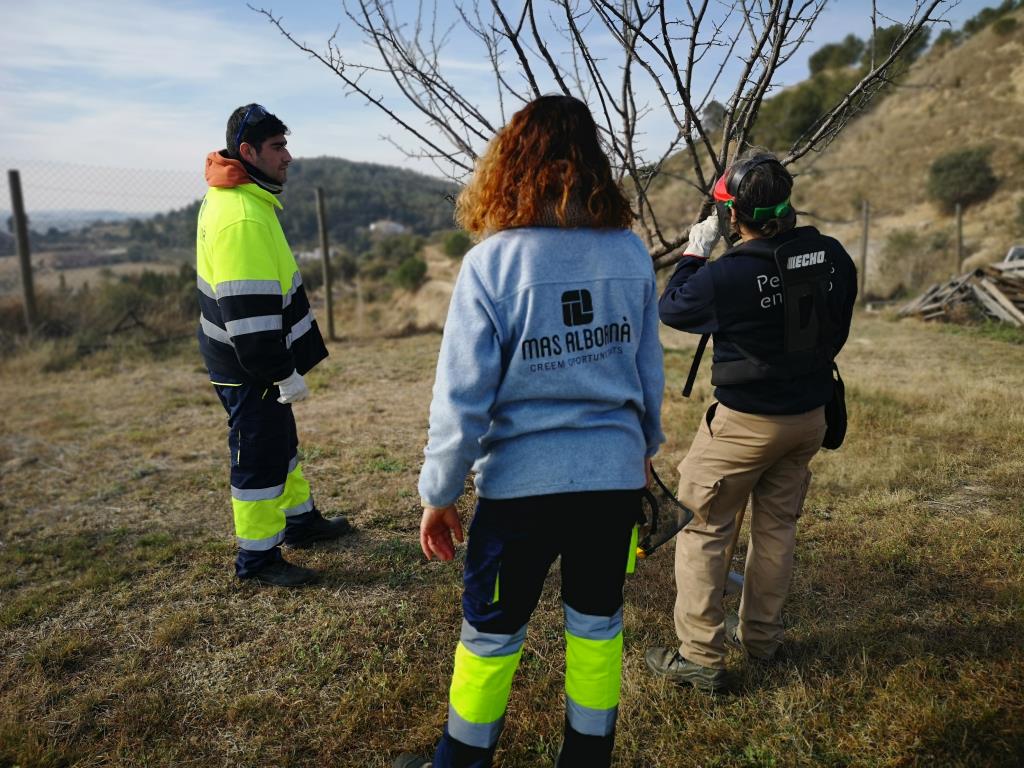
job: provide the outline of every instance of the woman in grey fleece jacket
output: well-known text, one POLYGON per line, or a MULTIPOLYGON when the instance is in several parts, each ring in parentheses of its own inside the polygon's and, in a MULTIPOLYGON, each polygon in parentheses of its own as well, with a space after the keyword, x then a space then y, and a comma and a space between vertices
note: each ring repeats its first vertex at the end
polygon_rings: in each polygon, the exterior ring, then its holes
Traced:
MULTIPOLYGON (((478 501, 470 531, 464 571, 463 620, 450 691, 448 721, 433 758, 433 766, 489 766, 504 720, 505 708, 531 615, 552 562, 560 556, 566 631, 566 720, 559 766, 607 766, 610 762, 619 697, 622 644, 622 590, 650 460, 663 440, 659 418, 664 380, 658 332, 657 293, 651 259, 639 239, 628 230, 632 213, 612 176, 588 107, 570 96, 544 96, 528 104, 495 136, 458 201, 458 223, 483 240, 466 255, 453 293, 439 357, 430 413, 429 437, 418 488, 422 499, 421 545, 427 558, 452 559, 463 532, 455 503, 472 468, 478 501)), ((405 753, 394 765, 422 767, 431 763, 405 753)))

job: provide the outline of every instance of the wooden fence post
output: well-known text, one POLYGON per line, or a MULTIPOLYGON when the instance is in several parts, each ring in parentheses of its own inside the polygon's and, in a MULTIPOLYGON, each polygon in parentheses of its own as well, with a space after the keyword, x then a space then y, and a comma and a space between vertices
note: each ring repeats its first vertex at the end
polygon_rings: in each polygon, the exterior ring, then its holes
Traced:
POLYGON ((37 316, 30 251, 30 247, 27 222, 19 174, 18 170, 9 170, 8 175, 12 213, 13 227, 20 269, 23 292, 23 304, 27 333, 31 335, 36 325, 37 316))
POLYGON ((357 272, 355 279, 356 299, 356 315, 357 331, 361 337, 364 331, 364 306, 361 279, 357 272))
POLYGON ((868 200, 866 199, 862 201, 862 210, 863 224, 858 293, 861 305, 865 305, 866 299, 865 291, 868 266, 868 246, 870 215, 870 208, 868 200))
POLYGON ((323 188, 317 187, 315 191, 317 216, 318 220, 322 258, 323 278, 325 293, 328 339, 332 341, 336 340, 334 324, 332 273, 330 261, 323 188))

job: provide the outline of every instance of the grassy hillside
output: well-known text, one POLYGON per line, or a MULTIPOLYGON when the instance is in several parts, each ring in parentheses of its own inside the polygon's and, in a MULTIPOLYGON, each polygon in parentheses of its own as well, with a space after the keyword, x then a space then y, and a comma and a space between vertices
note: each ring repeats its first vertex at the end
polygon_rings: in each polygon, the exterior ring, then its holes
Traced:
MULTIPOLYGON (((418 235, 452 227, 454 183, 401 168, 329 157, 295 159, 289 170, 289 179, 281 198, 284 208, 280 215, 282 226, 293 248, 303 250, 320 246, 314 191, 317 186, 324 189, 328 234, 333 246, 345 246, 354 251, 365 250, 368 242, 366 230, 373 222, 384 219, 396 221, 418 235)), ((98 223, 74 233, 32 233, 34 251, 102 243, 107 248, 120 245, 132 247, 131 260, 139 261, 150 260, 169 250, 194 251, 196 221, 201 200, 185 207, 142 220, 135 219, 114 223, 98 223)))
MULTIPOLYGON (((85 367, 42 375, 32 351, 0 361, 0 382, 9 399, 0 421, 0 743, 0 764, 36 768, 76 765, 162 766, 261 765, 384 768, 401 748, 428 748, 440 730, 459 616, 459 564, 424 563, 417 544, 418 502, 416 487, 438 336, 331 344, 331 357, 309 378, 314 397, 296 407, 307 470, 322 508, 351 515, 360 532, 321 551, 293 553, 297 561, 324 570, 323 583, 302 591, 263 590, 234 582, 223 414, 190 346, 146 363, 100 353, 85 367)), ((815 477, 800 528, 785 654, 774 667, 753 666, 732 654, 734 694, 712 698, 649 677, 641 657, 647 645, 672 643, 672 548, 641 564, 626 586, 624 682, 616 765, 649 768, 697 766, 1012 766, 1024 752, 1024 458, 1017 439, 1024 429, 1024 408, 1019 393, 1024 347, 977 334, 859 316, 841 363, 848 385, 852 426, 846 447, 815 459, 815 477)), ((564 640, 554 573, 528 635, 497 764, 515 768, 550 765, 561 737, 564 640)), ((692 402, 678 396, 694 339, 670 332, 665 335, 669 387, 664 414, 669 441, 656 463, 663 475, 673 476, 710 395, 706 366, 692 402)))
MULTIPOLYGON (((933 258, 951 272, 954 220, 927 197, 928 169, 936 159, 955 150, 980 147, 991 149, 989 160, 999 183, 994 196, 965 210, 964 224, 965 250, 975 263, 999 260, 1014 241, 1024 238, 1024 226, 1019 213, 1024 194, 1024 18, 1024 11, 1012 15, 1020 22, 1014 28, 986 27, 955 47, 939 46, 928 53, 911 71, 902 85, 872 112, 852 124, 824 154, 800 165, 797 206, 829 220, 859 219, 860 200, 868 200, 875 214, 869 259, 877 269, 884 254, 882 248, 887 233, 904 228, 921 233, 924 240, 936 237, 947 245, 933 249, 933 258)), ((860 247, 860 225, 858 221, 848 225, 827 224, 851 249, 860 247)), ((871 269, 868 278, 879 279, 879 271, 871 269)))

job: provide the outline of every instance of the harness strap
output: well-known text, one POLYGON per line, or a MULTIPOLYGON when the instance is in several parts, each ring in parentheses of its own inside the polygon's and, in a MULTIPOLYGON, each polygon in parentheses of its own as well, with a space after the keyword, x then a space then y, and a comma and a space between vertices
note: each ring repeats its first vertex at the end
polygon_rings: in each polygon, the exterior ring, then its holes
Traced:
POLYGON ((690 397, 697 373, 704 353, 711 334, 703 334, 700 339, 684 386, 682 390, 682 395, 687 398, 690 397))

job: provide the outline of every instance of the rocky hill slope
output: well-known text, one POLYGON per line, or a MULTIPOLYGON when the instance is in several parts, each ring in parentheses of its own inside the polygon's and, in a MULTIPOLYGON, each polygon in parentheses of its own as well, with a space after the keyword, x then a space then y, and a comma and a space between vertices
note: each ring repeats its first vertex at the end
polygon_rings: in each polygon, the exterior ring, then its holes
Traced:
POLYGON ((797 207, 823 217, 822 225, 841 238, 856 257, 861 248, 861 200, 869 201, 872 211, 868 258, 869 289, 887 290, 894 276, 880 261, 886 236, 896 230, 914 231, 932 252, 932 261, 954 268, 955 220, 928 199, 927 188, 930 165, 938 158, 957 149, 989 148, 989 160, 998 182, 995 194, 986 201, 968 207, 964 214, 964 246, 969 265, 1000 260, 1014 240, 1022 238, 1021 208, 1024 191, 1024 13, 1018 12, 1016 28, 1001 33, 992 27, 981 30, 956 47, 935 47, 914 66, 904 81, 872 111, 853 123, 824 153, 799 165, 797 207))
MULTIPOLYGON (((885 297, 902 288, 913 293, 921 283, 948 277, 955 269, 955 219, 928 198, 929 169, 936 159, 955 150, 978 148, 989 150, 989 160, 997 180, 996 192, 986 201, 967 207, 964 216, 964 253, 968 267, 1001 259, 1012 243, 1024 239, 1024 41, 1024 11, 1007 15, 1017 21, 984 27, 957 44, 937 44, 918 61, 894 90, 851 124, 827 150, 803 160, 794 169, 799 175, 793 200, 805 223, 816 224, 841 239, 859 261, 862 247, 862 201, 868 200, 872 213, 868 241, 868 292, 885 297), (913 264, 893 264, 893 254, 912 255, 913 264), (895 236, 896 246, 885 244, 895 236)), ((671 159, 666 177, 658 180, 653 196, 656 209, 670 221, 678 221, 684 229, 694 218, 701 199, 686 179, 688 163, 681 157, 671 159)))

